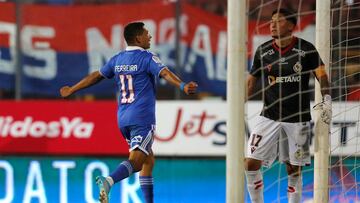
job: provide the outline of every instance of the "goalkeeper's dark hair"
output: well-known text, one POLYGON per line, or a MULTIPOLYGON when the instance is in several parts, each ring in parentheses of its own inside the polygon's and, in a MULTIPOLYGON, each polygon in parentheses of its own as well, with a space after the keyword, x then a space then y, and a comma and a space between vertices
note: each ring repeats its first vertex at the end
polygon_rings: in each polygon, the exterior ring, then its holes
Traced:
POLYGON ((272 12, 272 16, 277 13, 282 14, 285 18, 286 20, 290 22, 296 26, 297 22, 297 14, 291 10, 283 8, 279 8, 281 9, 277 9, 272 12))
POLYGON ((134 22, 127 24, 124 29, 124 37, 128 45, 134 43, 135 41, 136 36, 143 34, 144 30, 144 23, 142 22, 134 22))

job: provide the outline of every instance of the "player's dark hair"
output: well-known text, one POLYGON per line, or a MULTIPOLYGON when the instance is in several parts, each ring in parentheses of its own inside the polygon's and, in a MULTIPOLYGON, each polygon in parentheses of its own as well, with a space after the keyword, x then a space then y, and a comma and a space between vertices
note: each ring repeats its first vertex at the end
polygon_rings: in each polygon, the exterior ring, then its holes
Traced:
POLYGON ((144 23, 142 22, 133 22, 128 24, 127 24, 124 29, 124 37, 128 45, 134 43, 135 41, 135 37, 140 35, 143 34, 144 30, 144 23))
POLYGON ((277 13, 282 14, 285 18, 288 21, 295 25, 297 24, 297 14, 291 10, 290 10, 283 8, 279 8, 281 9, 277 9, 272 12, 272 16, 277 13))

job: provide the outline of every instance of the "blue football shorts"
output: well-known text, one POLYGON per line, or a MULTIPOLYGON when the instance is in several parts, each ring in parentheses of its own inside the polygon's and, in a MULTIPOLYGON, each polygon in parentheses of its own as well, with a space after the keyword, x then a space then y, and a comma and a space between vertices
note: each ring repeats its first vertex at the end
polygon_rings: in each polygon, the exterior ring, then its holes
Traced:
POLYGON ((129 146, 129 150, 130 152, 135 149, 137 148, 144 152, 145 154, 149 155, 152 151, 152 144, 154 139, 155 129, 155 125, 146 125, 142 126, 138 125, 130 125, 132 126, 120 127, 123 136, 126 140, 129 146))

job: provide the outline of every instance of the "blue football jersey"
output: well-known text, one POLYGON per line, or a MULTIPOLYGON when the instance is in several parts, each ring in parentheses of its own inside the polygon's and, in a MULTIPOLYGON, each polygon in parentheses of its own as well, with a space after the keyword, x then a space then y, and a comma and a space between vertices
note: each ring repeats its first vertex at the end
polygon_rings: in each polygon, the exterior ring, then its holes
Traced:
POLYGON ((100 70, 100 74, 107 78, 115 78, 119 93, 118 102, 118 115, 117 113, 119 127, 123 127, 133 125, 144 125, 155 124, 155 111, 156 91, 155 82, 160 72, 165 66, 156 55, 139 47, 129 46, 123 51, 112 57, 100 70))

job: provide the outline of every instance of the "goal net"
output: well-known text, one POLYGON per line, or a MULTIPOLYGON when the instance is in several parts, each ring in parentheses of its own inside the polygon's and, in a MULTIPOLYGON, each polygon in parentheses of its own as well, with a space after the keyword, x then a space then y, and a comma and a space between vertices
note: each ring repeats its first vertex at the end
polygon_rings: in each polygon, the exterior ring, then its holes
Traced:
MULTIPOLYGON (((332 0, 330 12, 330 47, 329 76, 333 106, 333 112, 329 138, 329 148, 328 185, 329 191, 328 196, 329 202, 360 202, 360 178, 359 160, 360 150, 360 127, 359 123, 360 117, 360 21, 360 0, 332 0)), ((263 43, 272 39, 269 27, 272 11, 281 8, 287 8, 297 12, 298 23, 294 35, 315 45, 315 23, 323 23, 316 21, 315 0, 294 0, 288 1, 274 0, 270 1, 258 0, 248 0, 249 36, 248 47, 249 55, 249 71, 251 66, 256 49, 263 43)), ((262 168, 264 183, 264 202, 287 202, 287 174, 285 166, 277 161, 269 168, 262 168)), ((311 122, 311 131, 310 148, 312 160, 310 166, 303 167, 302 173, 303 181, 302 202, 314 202, 314 148, 316 136, 313 122, 311 122)), ((255 93, 251 99, 253 103, 259 103, 264 97, 264 90, 268 88, 269 78, 267 77, 258 81, 255 93)), ((248 105, 248 124, 251 132, 253 121, 260 112, 261 108, 254 110, 250 101, 248 105)), ((310 89, 311 107, 315 104, 314 99, 315 78, 311 75, 310 82, 310 89)), ((250 203, 249 192, 245 192, 246 201, 250 203)))

